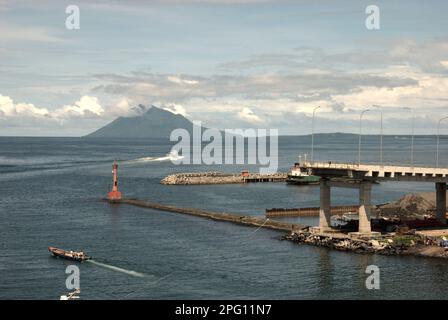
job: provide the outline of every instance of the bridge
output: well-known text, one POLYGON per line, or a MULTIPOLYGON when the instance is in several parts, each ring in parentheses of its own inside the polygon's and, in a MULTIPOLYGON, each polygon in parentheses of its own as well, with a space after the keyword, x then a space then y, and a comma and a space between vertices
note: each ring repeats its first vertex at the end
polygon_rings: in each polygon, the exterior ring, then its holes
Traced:
POLYGON ((354 188, 359 189, 359 227, 358 232, 352 233, 351 236, 366 237, 372 237, 379 234, 371 231, 371 196, 372 184, 378 181, 398 181, 431 182, 435 183, 436 193, 436 217, 442 224, 446 224, 446 196, 448 177, 448 168, 432 168, 426 167, 365 164, 323 162, 315 162, 305 161, 300 163, 301 169, 313 175, 320 176, 320 196, 319 227, 314 229, 315 232, 326 232, 331 231, 331 187, 354 188))

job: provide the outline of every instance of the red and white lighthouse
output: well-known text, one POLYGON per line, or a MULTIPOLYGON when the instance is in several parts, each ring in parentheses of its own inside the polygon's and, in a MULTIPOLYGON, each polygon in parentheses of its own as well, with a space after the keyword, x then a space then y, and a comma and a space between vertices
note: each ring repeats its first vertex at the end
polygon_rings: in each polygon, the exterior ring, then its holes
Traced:
POLYGON ((115 160, 112 166, 113 182, 112 190, 108 193, 108 200, 110 201, 114 201, 121 200, 122 198, 122 194, 118 189, 118 165, 116 161, 115 160))

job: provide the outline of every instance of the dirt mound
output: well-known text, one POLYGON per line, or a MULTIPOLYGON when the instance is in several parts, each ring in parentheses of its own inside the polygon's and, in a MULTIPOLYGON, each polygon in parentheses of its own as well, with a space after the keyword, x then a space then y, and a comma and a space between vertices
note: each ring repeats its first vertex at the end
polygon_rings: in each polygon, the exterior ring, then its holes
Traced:
POLYGON ((403 197, 396 202, 402 212, 412 212, 416 214, 424 214, 430 211, 435 209, 435 202, 431 201, 426 197, 425 197, 420 194, 408 194, 403 197))
POLYGON ((381 216, 394 216, 402 218, 422 218, 433 213, 435 209, 435 193, 427 192, 421 192, 423 193, 408 194, 396 201, 390 202, 386 204, 378 206, 381 216))

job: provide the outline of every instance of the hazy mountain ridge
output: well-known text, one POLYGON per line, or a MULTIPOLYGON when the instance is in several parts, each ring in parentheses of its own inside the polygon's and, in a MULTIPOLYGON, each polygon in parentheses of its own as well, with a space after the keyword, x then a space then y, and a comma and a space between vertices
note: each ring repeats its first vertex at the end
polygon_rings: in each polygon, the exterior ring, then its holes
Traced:
POLYGON ((191 133, 193 129, 193 123, 182 115, 173 113, 153 106, 143 114, 131 117, 119 117, 108 124, 93 132, 86 136, 88 138, 169 138, 172 131, 179 128, 184 129, 191 133))

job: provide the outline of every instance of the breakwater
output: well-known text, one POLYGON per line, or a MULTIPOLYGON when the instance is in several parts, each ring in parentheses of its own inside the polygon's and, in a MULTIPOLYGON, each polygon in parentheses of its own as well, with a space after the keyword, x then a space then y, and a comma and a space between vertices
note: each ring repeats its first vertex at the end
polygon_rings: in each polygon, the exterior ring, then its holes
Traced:
POLYGON ((145 208, 149 208, 164 211, 177 213, 190 215, 220 221, 230 222, 254 227, 260 227, 282 231, 290 232, 297 231, 307 227, 300 224, 295 224, 272 220, 264 218, 220 212, 209 211, 191 208, 179 207, 171 205, 166 205, 154 202, 135 199, 122 199, 120 200, 113 201, 113 203, 132 205, 145 208))
POLYGON ((263 174, 254 173, 238 174, 232 174, 220 172, 197 172, 195 173, 178 173, 169 175, 161 180, 161 184, 170 185, 195 185, 218 184, 236 184, 243 183, 266 182, 285 182, 287 178, 287 173, 263 174))

